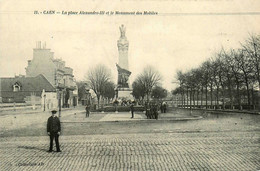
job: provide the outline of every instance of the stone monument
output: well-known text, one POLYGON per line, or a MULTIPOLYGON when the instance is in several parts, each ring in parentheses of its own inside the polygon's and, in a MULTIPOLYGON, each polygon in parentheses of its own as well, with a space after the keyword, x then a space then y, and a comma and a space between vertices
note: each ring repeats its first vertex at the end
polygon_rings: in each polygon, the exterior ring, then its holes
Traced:
POLYGON ((119 62, 120 63, 116 64, 118 73, 118 79, 116 91, 116 98, 122 99, 123 98, 128 99, 132 99, 132 90, 130 87, 129 81, 129 77, 131 74, 131 73, 128 68, 128 49, 129 43, 125 35, 126 29, 123 24, 121 27, 119 27, 121 35, 117 43, 119 55, 119 62))

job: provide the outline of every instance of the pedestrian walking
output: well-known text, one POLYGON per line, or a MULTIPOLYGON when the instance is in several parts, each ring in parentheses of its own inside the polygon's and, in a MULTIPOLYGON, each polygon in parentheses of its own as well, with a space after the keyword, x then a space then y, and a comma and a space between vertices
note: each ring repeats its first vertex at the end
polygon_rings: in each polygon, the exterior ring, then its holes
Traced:
POLYGON ((130 106, 130 108, 132 116, 131 118, 134 118, 134 103, 132 102, 130 106))
POLYGON ((166 113, 167 107, 167 106, 166 102, 163 102, 163 113, 166 113))
POLYGON ((162 103, 161 101, 160 106, 161 113, 163 113, 164 109, 163 111, 163 101, 162 103))
POLYGON ((90 111, 88 110, 90 110, 88 105, 87 104, 85 108, 86 112, 86 117, 90 117, 89 116, 90 111))
POLYGON ((56 114, 57 113, 57 109, 56 111, 55 109, 51 111, 52 115, 52 116, 49 117, 47 123, 47 132, 50 137, 50 143, 49 152, 52 152, 53 150, 53 139, 55 139, 56 148, 57 152, 61 152, 59 144, 59 137, 61 130, 60 120, 59 119, 56 114))

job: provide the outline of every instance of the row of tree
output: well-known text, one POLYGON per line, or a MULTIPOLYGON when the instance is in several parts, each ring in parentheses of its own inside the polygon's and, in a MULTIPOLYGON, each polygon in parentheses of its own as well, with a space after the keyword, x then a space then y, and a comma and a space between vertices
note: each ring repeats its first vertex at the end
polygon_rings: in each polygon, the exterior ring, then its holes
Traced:
POLYGON ((259 58, 260 50, 260 35, 252 35, 242 44, 240 49, 232 49, 227 51, 222 48, 219 52, 214 54, 211 58, 206 61, 199 67, 186 72, 178 71, 177 74, 177 79, 180 86, 171 92, 175 95, 180 95, 181 101, 181 105, 197 106, 203 106, 207 108, 209 107, 213 108, 213 106, 220 108, 221 105, 224 108, 229 107, 232 109, 235 107, 239 109, 246 108, 254 108, 257 104, 257 96, 259 102, 259 98, 257 95, 257 91, 260 87, 260 56, 259 58))

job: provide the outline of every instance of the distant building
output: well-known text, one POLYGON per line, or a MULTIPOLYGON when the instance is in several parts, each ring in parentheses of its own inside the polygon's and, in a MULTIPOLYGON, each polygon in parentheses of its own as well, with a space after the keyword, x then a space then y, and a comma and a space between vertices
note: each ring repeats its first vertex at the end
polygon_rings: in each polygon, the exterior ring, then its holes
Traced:
MULTIPOLYGON (((16 76, 12 78, 0 78, 0 102, 5 103, 28 103, 32 105, 40 105, 42 100, 42 93, 43 89, 47 94, 52 94, 52 97, 53 97, 53 95, 55 100, 56 94, 56 88, 50 84, 48 80, 42 75, 41 74, 35 77, 16 76)), ((50 99, 45 99, 54 105, 58 105, 53 102, 53 99, 49 98, 50 99)))
POLYGON ((36 44, 36 48, 33 49, 33 58, 32 60, 28 60, 28 65, 26 68, 26 77, 33 77, 37 75, 42 74, 51 84, 59 93, 57 99, 61 99, 61 103, 62 107, 77 106, 78 102, 78 92, 76 82, 74 78, 73 71, 73 69, 65 66, 65 61, 64 61, 60 59, 54 59, 54 52, 51 52, 51 49, 47 49, 45 44, 44 43, 41 47, 41 42, 37 42, 36 44))

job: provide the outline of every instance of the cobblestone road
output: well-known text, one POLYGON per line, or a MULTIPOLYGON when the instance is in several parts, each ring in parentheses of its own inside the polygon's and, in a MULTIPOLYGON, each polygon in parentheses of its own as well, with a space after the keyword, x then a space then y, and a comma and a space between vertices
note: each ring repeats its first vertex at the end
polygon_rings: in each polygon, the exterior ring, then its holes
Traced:
POLYGON ((259 139, 260 137, 258 132, 239 132, 229 131, 231 132, 191 133, 164 133, 142 134, 89 135, 69 136, 61 136, 60 138, 62 153, 47 153, 48 145, 48 136, 43 136, 37 137, 1 138, 0 147, 0 170, 80 170, 172 170, 212 170, 245 171, 243 170, 254 171, 260 169, 260 156, 259 139))

